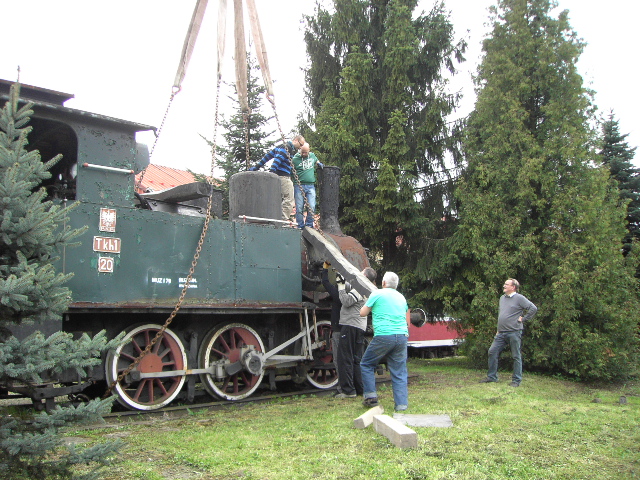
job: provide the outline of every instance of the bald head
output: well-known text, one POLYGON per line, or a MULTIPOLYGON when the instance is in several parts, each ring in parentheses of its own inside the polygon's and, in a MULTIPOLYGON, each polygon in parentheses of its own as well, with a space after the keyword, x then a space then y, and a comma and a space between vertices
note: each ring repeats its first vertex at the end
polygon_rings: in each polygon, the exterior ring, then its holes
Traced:
POLYGON ((305 157, 308 156, 308 155, 310 151, 310 147, 308 143, 305 143, 301 146, 300 151, 301 155, 305 157))

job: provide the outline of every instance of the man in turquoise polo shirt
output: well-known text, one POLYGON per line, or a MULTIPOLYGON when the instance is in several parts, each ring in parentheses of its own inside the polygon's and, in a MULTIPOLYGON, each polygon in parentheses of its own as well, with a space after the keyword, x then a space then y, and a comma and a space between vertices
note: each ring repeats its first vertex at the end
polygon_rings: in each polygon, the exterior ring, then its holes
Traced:
POLYGON ((407 367, 407 351, 409 312, 405 297, 396 290, 399 282, 398 276, 392 272, 386 272, 382 281, 382 289, 377 290, 372 293, 360 311, 360 315, 365 317, 372 312, 374 336, 363 356, 360 363, 364 392, 363 406, 372 407, 379 405, 376 389, 374 371, 380 361, 386 357, 388 368, 391 376, 393 393, 396 411, 404 411, 408 408, 407 367))

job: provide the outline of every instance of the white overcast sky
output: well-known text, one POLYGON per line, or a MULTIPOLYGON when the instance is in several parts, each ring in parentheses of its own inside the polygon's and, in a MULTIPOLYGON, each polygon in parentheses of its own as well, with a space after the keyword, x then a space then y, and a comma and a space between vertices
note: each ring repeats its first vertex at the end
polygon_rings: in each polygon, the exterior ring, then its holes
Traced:
MULTIPOLYGON (((20 65, 20 80, 24 83, 76 95, 66 106, 153 126, 160 126, 169 99, 185 35, 196 0, 0 0, 2 51, 0 58, 0 79, 15 80, 20 65)), ((637 21, 640 16, 640 0, 559 0, 559 9, 569 9, 572 28, 588 43, 578 65, 586 85, 596 91, 595 102, 602 115, 612 109, 620 122, 621 132, 630 134, 627 140, 631 147, 640 145, 640 128, 637 54, 640 45, 637 21)), ((211 138, 214 126, 216 54, 215 50, 218 1, 210 0, 198 41, 182 90, 175 98, 152 159, 153 163, 205 173, 210 171, 210 150, 200 135, 211 138)), ((294 127, 297 115, 303 107, 304 78, 302 70, 307 61, 303 36, 302 14, 312 14, 315 0, 256 0, 275 88, 275 102, 285 135, 294 127)), ((464 35, 469 44, 468 56, 451 88, 462 90, 465 99, 457 115, 465 115, 473 108, 474 94, 471 76, 476 71, 482 40, 487 32, 488 8, 493 0, 444 0, 459 38, 464 35)), ((429 11, 434 0, 421 0, 419 9, 429 11)), ((233 81, 233 71, 230 64, 224 72, 225 81, 233 81)), ((233 41, 228 38, 227 57, 231 57, 233 41)), ((229 26, 233 1, 229 0, 229 26)), ((640 152, 634 162, 640 165, 640 152)))

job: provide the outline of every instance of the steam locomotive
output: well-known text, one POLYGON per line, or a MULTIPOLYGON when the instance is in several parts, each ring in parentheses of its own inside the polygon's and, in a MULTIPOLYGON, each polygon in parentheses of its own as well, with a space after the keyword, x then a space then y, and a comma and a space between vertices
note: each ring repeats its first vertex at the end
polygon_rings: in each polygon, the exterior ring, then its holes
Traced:
MULTIPOLYGON (((353 238, 341 233, 337 220, 339 168, 326 167, 321 178, 321 231, 286 228, 276 220, 280 218, 280 185, 277 176, 267 172, 242 172, 230 180, 230 220, 221 220, 221 194, 206 183, 184 185, 160 192, 135 193, 135 175, 150 162, 147 147, 136 142, 136 133, 154 128, 63 106, 72 95, 22 84, 21 99, 34 103, 28 149, 37 149, 45 161, 60 153, 64 158, 51 169, 52 177, 44 186, 52 198, 64 203, 80 202, 70 214, 69 225, 73 228, 87 227, 79 247, 65 248, 60 254, 59 271, 75 274, 68 284, 74 299, 61 321, 14 329, 16 336, 24 336, 37 329, 46 334, 61 331, 93 335, 104 329, 110 339, 125 332, 119 347, 105 355, 89 380, 69 371, 26 393, 37 403, 50 407, 57 396, 85 394, 91 385, 96 394, 115 382, 113 392, 121 404, 130 409, 151 410, 162 408, 177 399, 193 400, 198 382, 209 394, 220 399, 237 400, 250 396, 265 381, 272 389, 279 378, 307 381, 319 389, 333 388, 337 382, 330 341, 329 298, 319 282, 317 265, 330 259, 343 276, 364 293, 376 287, 358 273, 369 264, 364 247, 353 238), (186 295, 172 321, 159 340, 130 372, 125 371, 155 337, 174 310, 186 283, 186 295), (210 194, 213 212, 193 274, 189 275, 196 248, 201 237, 210 194)), ((0 81, 0 101, 7 101, 10 82, 0 81)))

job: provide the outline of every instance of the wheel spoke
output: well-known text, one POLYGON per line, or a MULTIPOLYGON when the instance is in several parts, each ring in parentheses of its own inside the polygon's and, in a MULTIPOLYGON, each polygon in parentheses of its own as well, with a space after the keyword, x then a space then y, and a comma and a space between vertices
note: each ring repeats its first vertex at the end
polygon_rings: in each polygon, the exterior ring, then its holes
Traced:
MULTIPOLYGON (((156 381, 155 383, 157 384, 158 388, 162 391, 163 395, 167 395, 168 393, 168 392, 165 387, 165 386, 161 380, 162 379, 155 379, 156 381)), ((176 377, 171 377, 174 378, 176 377)))
POLYGON ((247 385, 252 386, 256 379, 255 376, 248 376, 246 372, 242 372, 241 371, 244 384, 247 385))
POLYGON ((139 384, 133 397, 133 398, 135 401, 139 401, 140 396, 144 388, 146 381, 147 380, 142 380, 139 384))
MULTIPOLYGON (((135 360, 136 356, 131 355, 125 352, 121 352, 120 354, 120 358, 123 359, 123 356, 125 360, 126 359, 130 360, 129 363, 131 363, 135 360)), ((121 369, 124 370, 124 369, 125 368, 121 369)))
POLYGON ((232 349, 226 341, 223 335, 220 335, 219 340, 222 345, 223 349, 223 351, 228 352, 232 350, 232 349))
POLYGON ((224 380, 222 384, 221 390, 222 392, 226 392, 228 388, 229 382, 231 379, 231 377, 227 376, 224 380))
POLYGON ((211 352, 212 354, 216 354, 220 357, 224 358, 228 358, 228 354, 226 353, 224 353, 217 349, 213 348, 212 347, 211 352))
POLYGON ((146 383, 147 385, 148 402, 153 402, 155 397, 154 396, 154 379, 147 379, 146 383))
POLYGON ((164 357, 172 352, 171 348, 167 347, 160 353, 156 355, 161 359, 165 358, 164 357))
POLYGON ((164 343, 164 339, 161 337, 154 345, 151 352, 157 355, 158 353, 158 352, 163 345, 164 343))
POLYGON ((131 340, 131 343, 138 354, 142 353, 143 349, 138 344, 135 338, 131 340))

